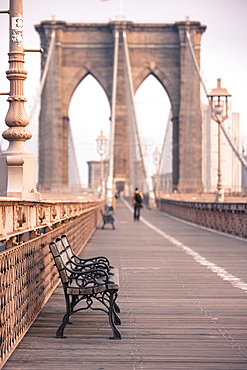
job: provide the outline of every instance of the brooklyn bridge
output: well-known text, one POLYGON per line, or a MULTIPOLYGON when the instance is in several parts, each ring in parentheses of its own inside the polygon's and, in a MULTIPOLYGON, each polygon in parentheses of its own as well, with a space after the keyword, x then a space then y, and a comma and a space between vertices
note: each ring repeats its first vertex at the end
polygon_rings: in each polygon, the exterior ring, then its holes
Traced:
MULTIPOLYGON (((35 26, 40 38, 40 50, 24 49, 23 32, 23 0, 9 0, 9 10, 0 11, 10 18, 9 43, 9 92, 0 95, 6 95, 9 105, 5 120, 6 128, 2 134, 9 147, 0 153, 0 227, 1 341, 0 364, 3 369, 59 369, 63 366, 73 369, 247 369, 246 305, 247 277, 246 270, 247 210, 245 189, 242 185, 242 172, 247 169, 238 134, 238 116, 232 111, 230 94, 219 77, 211 91, 207 90, 200 71, 201 40, 206 27, 198 21, 185 20, 172 23, 136 23, 120 19, 106 23, 69 23, 65 21, 45 20, 35 26), (89 183, 86 189, 81 184, 69 112, 72 97, 80 83, 90 75, 102 86, 110 107, 110 134, 108 139, 101 132, 96 141, 100 161, 89 162, 89 183), (159 82, 168 95, 171 107, 166 126, 162 148, 153 151, 154 173, 150 170, 136 111, 135 93, 150 75, 159 82), (86 312, 76 313, 65 328, 66 339, 55 337, 56 331, 66 316, 66 287, 78 273, 80 257, 87 260, 96 255, 107 256, 113 266, 107 267, 109 283, 101 283, 89 292, 81 279, 78 286, 87 306, 86 312), (39 121, 38 164, 26 145, 32 136, 25 104, 24 87, 26 76, 24 56, 29 51, 41 52, 41 76, 38 98, 40 102, 39 121), (63 258, 58 270, 48 247, 65 234, 77 256, 75 271, 70 265, 70 275, 64 284, 63 273, 68 267, 63 258), (119 277, 117 306, 109 297, 102 299, 108 317, 93 305, 92 297, 98 301, 103 288, 110 291, 115 277, 119 277), (133 194, 137 187, 144 193, 139 222, 133 219, 133 194), (109 340, 111 328, 120 323, 121 340, 109 340), (209 103, 202 106, 201 91, 209 103), (106 221, 110 219, 114 220, 115 230, 106 221), (111 320, 112 311, 116 324, 111 320)), ((96 273, 106 275, 102 259, 96 273)), ((73 296, 72 305, 78 299, 73 296)))

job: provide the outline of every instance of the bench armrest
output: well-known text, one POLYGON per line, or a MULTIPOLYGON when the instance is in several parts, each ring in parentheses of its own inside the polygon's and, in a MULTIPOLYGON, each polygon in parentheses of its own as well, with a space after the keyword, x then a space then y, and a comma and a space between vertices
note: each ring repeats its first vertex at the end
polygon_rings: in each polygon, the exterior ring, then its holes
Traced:
POLYGON ((94 269, 107 271, 107 275, 108 274, 110 273, 108 265, 102 262, 85 263, 81 263, 83 264, 77 262, 73 259, 70 259, 68 263, 69 264, 70 264, 73 270, 78 271, 86 271, 94 269))
POLYGON ((98 286, 108 284, 113 282, 109 280, 109 275, 104 271, 100 269, 89 269, 86 271, 80 271, 72 270, 65 266, 65 269, 67 273, 69 280, 70 285, 75 284, 80 288, 84 288, 90 286, 90 287, 94 286, 98 286))
POLYGON ((110 269, 111 267, 109 261, 106 257, 101 256, 89 258, 82 258, 78 256, 73 253, 73 261, 77 262, 75 263, 84 264, 89 262, 94 263, 102 263, 106 264, 110 269))

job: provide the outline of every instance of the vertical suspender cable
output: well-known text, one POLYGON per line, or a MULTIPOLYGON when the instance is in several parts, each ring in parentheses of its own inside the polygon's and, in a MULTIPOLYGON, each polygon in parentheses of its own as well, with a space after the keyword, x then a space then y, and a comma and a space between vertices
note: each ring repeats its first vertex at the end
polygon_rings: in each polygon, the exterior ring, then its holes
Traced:
POLYGON ((53 29, 51 35, 50 43, 49 45, 46 62, 44 70, 42 76, 39 88, 34 104, 31 112, 29 116, 31 122, 37 106, 43 90, 46 79, 48 72, 50 64, 52 54, 55 40, 55 29, 53 29))
MULTIPOLYGON (((37 108, 40 100, 48 73, 51 62, 53 50, 54 50, 55 38, 55 30, 53 27, 51 34, 50 41, 48 49, 47 54, 45 65, 41 78, 39 88, 33 105, 31 111, 29 115, 30 124, 32 124, 32 121, 37 108)), ((39 167, 39 173, 40 175, 42 171, 44 170, 39 167)), ((40 138, 39 136, 38 140, 41 141, 46 139, 44 138, 40 138)), ((38 156, 39 157, 40 154, 38 149, 37 157, 38 156)), ((37 159, 38 162, 38 158, 37 159)))
MULTIPOLYGON (((42 75, 39 88, 38 91, 32 110, 29 116, 31 121, 33 117, 39 101, 45 84, 49 69, 53 51, 54 50, 55 40, 55 29, 53 28, 48 49, 46 61, 44 69, 42 75)), ((80 175, 79 173, 78 164, 76 160, 74 143, 73 140, 70 126, 69 122, 68 132, 70 140, 71 148, 73 155, 75 159, 75 166, 76 176, 78 183, 79 188, 81 185, 80 175)))
POLYGON ((162 164, 162 160, 164 157, 165 150, 167 147, 168 143, 169 135, 171 128, 172 111, 170 110, 167 122, 167 124, 165 132, 164 140, 162 145, 160 161, 159 162, 158 171, 157 171, 160 176, 161 173, 162 164))
POLYGON ((113 75, 112 100, 112 104, 111 123, 111 135, 110 156, 110 170, 109 168, 110 177, 113 178, 114 158, 114 150, 115 132, 115 128, 116 108, 116 100, 117 76, 118 60, 119 40, 119 33, 117 30, 115 33, 114 58, 113 75))
POLYGON ((111 118, 110 151, 109 172, 109 176, 107 184, 107 192, 106 197, 107 197, 106 201, 108 206, 112 206, 113 192, 113 178, 114 172, 113 174, 114 164, 114 154, 115 132, 115 128, 116 106, 116 102, 117 80, 118 59, 119 43, 119 32, 115 30, 114 41, 114 53, 113 72, 113 76, 112 97, 111 118))
MULTIPOLYGON (((163 184, 162 174, 166 175, 170 173, 171 175, 172 171, 172 160, 171 156, 172 150, 171 151, 172 141, 172 110, 170 110, 168 118, 166 127, 165 134, 162 146, 161 153, 158 170, 157 169, 158 177, 158 189, 162 189, 161 186, 161 180, 162 182, 162 186, 163 184)), ((171 178, 170 181, 167 175, 165 179, 164 177, 165 183, 165 189, 167 192, 168 188, 171 192, 172 185, 171 178)), ((158 190, 157 192, 159 194, 158 190)))
MULTIPOLYGON (((124 30, 123 33, 124 46, 126 61, 127 67, 127 71, 128 79, 130 90, 130 95, 134 120, 134 129, 135 129, 138 142, 138 144, 141 160, 142 160, 144 176, 147 183, 149 179, 148 172, 148 168, 146 164, 145 157, 143 153, 143 147, 142 147, 140 135, 136 117, 136 113, 134 101, 134 95, 133 80, 132 82, 130 63, 129 55, 126 32, 124 30)), ((147 184, 149 190, 152 191, 152 183, 150 182, 151 183, 147 184)))
MULTIPOLYGON (((68 147, 71 148, 72 156, 72 164, 74 165, 75 171, 75 177, 76 175, 75 182, 76 180, 75 184, 78 186, 78 190, 80 190, 81 186, 80 171, 79 173, 78 162, 76 156, 75 145, 74 147, 74 142, 71 130, 70 122, 69 120, 68 129, 68 147)), ((72 182, 72 188, 74 184, 72 182)), ((69 157, 69 154, 68 155, 69 157)), ((69 164, 69 161, 68 162, 69 164)), ((70 179, 70 176, 69 177, 70 179)))

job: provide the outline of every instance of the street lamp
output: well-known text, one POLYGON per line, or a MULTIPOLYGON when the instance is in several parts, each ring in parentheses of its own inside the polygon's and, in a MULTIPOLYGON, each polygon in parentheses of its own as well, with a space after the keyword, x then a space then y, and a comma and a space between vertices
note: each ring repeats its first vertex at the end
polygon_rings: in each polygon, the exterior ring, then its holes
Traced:
POLYGON ((96 142, 97 148, 97 152, 100 156, 100 196, 102 196, 103 192, 103 181, 104 177, 103 160, 103 156, 106 152, 107 142, 107 138, 103 135, 103 131, 101 131, 100 134, 101 135, 97 137, 96 142))
POLYGON ((220 136, 221 132, 221 123, 228 118, 228 97, 231 96, 226 89, 221 87, 221 80, 219 77, 217 80, 217 88, 212 89, 212 91, 207 95, 210 100, 211 118, 218 123, 218 177, 216 197, 216 202, 224 202, 224 193, 222 185, 221 162, 221 140, 220 136))
POLYGON ((160 153, 158 149, 157 150, 157 146, 156 148, 152 154, 153 156, 153 161, 156 168, 155 173, 155 192, 157 198, 158 192, 158 172, 160 160, 160 153))

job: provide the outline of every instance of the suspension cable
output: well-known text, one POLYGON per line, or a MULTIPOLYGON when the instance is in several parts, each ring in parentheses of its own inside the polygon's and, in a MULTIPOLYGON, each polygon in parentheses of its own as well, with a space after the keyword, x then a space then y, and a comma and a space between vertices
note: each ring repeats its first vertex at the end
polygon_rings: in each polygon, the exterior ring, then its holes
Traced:
POLYGON ((44 86, 47 76, 50 64, 52 54, 55 40, 55 29, 53 29, 51 35, 50 43, 49 45, 46 62, 45 66, 40 83, 40 85, 31 111, 29 117, 30 121, 31 121, 33 117, 39 102, 44 86))
MULTIPOLYGON (((131 102, 134 120, 134 126, 136 133, 140 155, 143 166, 143 171, 145 180, 147 181, 149 177, 147 163, 146 165, 145 157, 143 151, 143 147, 141 141, 138 124, 137 123, 137 118, 134 101, 134 95, 133 80, 132 82, 130 63, 129 53, 127 41, 127 36, 125 31, 123 31, 124 48, 127 67, 128 82, 129 82, 131 102)), ((150 189, 151 183, 147 185, 150 189)))
POLYGON ((162 170, 162 159, 164 158, 164 154, 167 147, 169 138, 170 136, 170 132, 172 124, 171 117, 172 119, 172 111, 170 108, 170 110, 167 122, 164 139, 162 146, 160 159, 157 173, 160 175, 162 170))
MULTIPOLYGON (((186 35, 188 41, 189 47, 189 48, 191 52, 193 61, 199 77, 201 83, 206 96, 207 96, 208 101, 209 101, 207 89, 203 80, 200 70, 194 51, 191 40, 189 32, 187 30, 186 35)), ((221 129, 223 132, 229 144, 246 171, 247 171, 247 163, 243 156, 242 155, 235 146, 225 129, 224 125, 221 124, 221 129)))
POLYGON ((114 56, 113 76, 112 97, 112 104, 111 125, 111 130, 110 151, 110 155, 109 172, 109 176, 112 182, 113 176, 114 161, 114 157, 115 127, 116 106, 116 101, 117 81, 117 76, 118 62, 119 42, 119 32, 115 30, 115 35, 114 56))
MULTIPOLYGON (((71 162, 74 166, 75 172, 75 184, 78 185, 79 190, 81 187, 81 182, 80 175, 77 158, 76 159, 76 154, 73 137, 72 135, 70 122, 69 120, 68 127, 68 146, 71 150, 72 154, 72 160, 71 162)), ((73 184, 72 185, 73 187, 73 184)))

